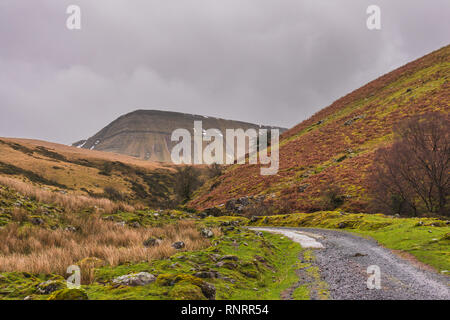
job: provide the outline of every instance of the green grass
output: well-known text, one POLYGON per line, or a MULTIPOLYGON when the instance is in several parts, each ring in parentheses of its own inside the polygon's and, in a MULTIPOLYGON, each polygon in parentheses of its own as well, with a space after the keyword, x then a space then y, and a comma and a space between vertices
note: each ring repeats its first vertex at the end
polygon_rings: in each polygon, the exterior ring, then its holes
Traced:
POLYGON ((441 220, 433 218, 396 218, 379 214, 374 215, 364 214, 349 214, 333 211, 306 214, 305 213, 299 213, 287 215, 280 215, 260 218, 251 225, 258 226, 310 227, 319 228, 336 229, 350 231, 376 240, 382 245, 390 249, 403 251, 413 255, 420 261, 433 267, 440 271, 450 271, 450 225, 441 220))
POLYGON ((193 299, 198 299, 198 291, 188 281, 182 285, 162 286, 157 282, 143 287, 120 287, 116 288, 111 284, 111 280, 122 275, 140 272, 148 272, 161 277, 185 277, 192 276, 201 271, 215 271, 220 273, 221 279, 201 279, 214 285, 217 291, 216 298, 229 300, 242 299, 280 299, 281 292, 294 284, 298 280, 295 272, 298 256, 302 249, 299 245, 281 236, 266 233, 261 238, 251 231, 237 229, 227 233, 223 237, 214 240, 215 245, 205 250, 192 252, 181 252, 168 259, 155 261, 150 263, 124 265, 112 268, 108 267, 101 268, 96 271, 96 283, 84 287, 90 299, 193 299), (218 267, 213 259, 214 255, 221 257, 227 255, 236 256, 238 260, 229 266, 218 267))

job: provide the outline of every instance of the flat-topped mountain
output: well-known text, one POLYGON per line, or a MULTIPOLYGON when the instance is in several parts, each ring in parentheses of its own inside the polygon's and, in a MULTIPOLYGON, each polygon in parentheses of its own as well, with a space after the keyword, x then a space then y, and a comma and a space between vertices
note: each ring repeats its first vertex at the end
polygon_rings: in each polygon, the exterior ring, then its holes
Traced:
POLYGON ((122 116, 115 120, 92 137, 86 140, 82 140, 73 144, 76 147, 100 151, 113 152, 131 156, 146 160, 167 162, 171 162, 171 158, 170 154, 173 147, 177 142, 171 142, 171 136, 173 131, 180 128, 188 129, 193 135, 194 121, 202 121, 203 129, 217 129, 223 132, 227 129, 236 129, 241 128, 245 130, 250 128, 261 129, 279 128, 281 133, 287 129, 282 128, 267 126, 244 122, 183 113, 154 110, 138 110, 122 116))

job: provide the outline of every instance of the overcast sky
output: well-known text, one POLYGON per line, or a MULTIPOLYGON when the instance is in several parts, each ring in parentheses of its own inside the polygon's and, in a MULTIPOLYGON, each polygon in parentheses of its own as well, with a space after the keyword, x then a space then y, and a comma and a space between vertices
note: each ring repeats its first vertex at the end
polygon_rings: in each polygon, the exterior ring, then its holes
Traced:
POLYGON ((136 109, 157 109, 199 114, 258 123, 291 127, 342 96, 385 73, 410 61, 450 43, 450 0, 440 0, 229 0, 0 0, 0 136, 35 138, 68 144, 92 135, 119 116, 136 109), (369 4, 378 4, 382 11, 382 30, 370 32, 366 26, 366 10, 369 4), (80 5, 82 12, 82 30, 66 29, 66 8, 71 4, 80 5))

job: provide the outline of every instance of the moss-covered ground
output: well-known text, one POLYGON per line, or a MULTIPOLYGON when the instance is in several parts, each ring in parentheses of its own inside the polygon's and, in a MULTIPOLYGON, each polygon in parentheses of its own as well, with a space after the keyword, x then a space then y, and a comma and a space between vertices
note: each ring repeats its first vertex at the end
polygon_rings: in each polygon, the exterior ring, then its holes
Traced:
MULTIPOLYGON (((211 239, 211 247, 198 251, 181 251, 167 259, 155 260, 149 263, 132 263, 120 265, 115 267, 105 266, 95 269, 95 276, 91 285, 83 285, 82 289, 90 299, 106 300, 120 300, 131 299, 135 300, 188 299, 209 299, 207 288, 210 283, 216 288, 215 299, 280 299, 282 293, 299 281, 295 271, 304 266, 299 265, 299 256, 304 253, 300 245, 280 235, 254 232, 240 226, 247 224, 247 219, 236 217, 225 217, 215 218, 211 217, 199 221, 199 228, 205 226, 215 227, 221 226, 222 234, 211 239), (113 283, 113 279, 121 276, 141 272, 149 272, 157 277, 156 281, 144 286, 130 287, 113 283)), ((61 298, 65 294, 40 294, 39 285, 46 281, 61 277, 50 275, 36 275, 12 272, 0 274, 0 299, 23 299, 27 297, 38 300, 61 298)), ((66 296, 72 297, 69 291, 66 296)))

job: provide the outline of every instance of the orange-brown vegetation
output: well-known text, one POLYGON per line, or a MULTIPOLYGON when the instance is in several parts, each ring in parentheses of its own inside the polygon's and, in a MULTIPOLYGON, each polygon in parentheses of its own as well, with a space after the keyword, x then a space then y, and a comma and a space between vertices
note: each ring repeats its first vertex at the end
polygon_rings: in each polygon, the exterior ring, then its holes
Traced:
POLYGON ((94 208, 105 213, 113 213, 119 211, 119 210, 132 212, 136 209, 132 206, 122 202, 114 202, 108 199, 102 198, 95 198, 73 194, 65 194, 58 192, 46 190, 33 185, 29 183, 26 183, 16 179, 0 176, 0 184, 11 188, 23 195, 42 203, 54 204, 59 206, 70 212, 76 212, 85 209, 94 208))
POLYGON ((201 188, 189 205, 196 208, 201 209, 221 204, 232 198, 264 194, 270 195, 270 199, 279 204, 285 202, 294 210, 313 211, 324 209, 322 198, 324 190, 334 182, 343 193, 344 201, 340 208, 355 212, 367 212, 371 200, 367 193, 368 179, 375 152, 378 148, 391 144, 394 126, 405 118, 430 112, 449 113, 450 95, 450 45, 387 74, 340 99, 283 134, 280 140, 280 168, 277 175, 261 177, 259 165, 235 165, 228 168, 220 178, 212 181, 201 188))

